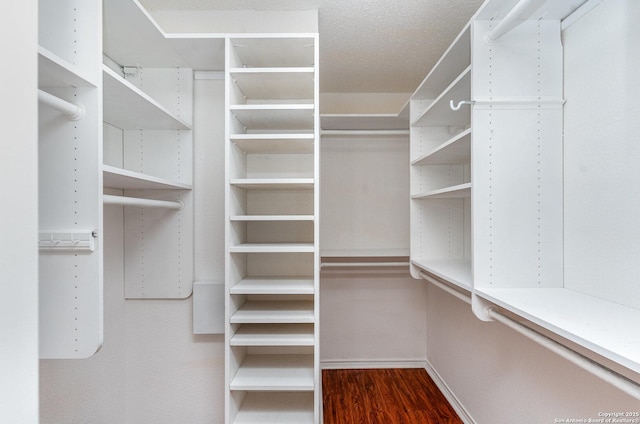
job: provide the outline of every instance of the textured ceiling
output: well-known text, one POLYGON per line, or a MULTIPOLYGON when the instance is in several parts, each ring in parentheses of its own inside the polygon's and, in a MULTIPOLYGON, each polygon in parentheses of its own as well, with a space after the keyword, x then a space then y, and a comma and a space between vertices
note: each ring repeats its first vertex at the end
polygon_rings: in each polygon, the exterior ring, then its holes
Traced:
POLYGON ((319 13, 320 53, 320 92, 412 92, 482 3, 482 0, 141 0, 147 9, 196 10, 300 10, 318 9, 319 13))

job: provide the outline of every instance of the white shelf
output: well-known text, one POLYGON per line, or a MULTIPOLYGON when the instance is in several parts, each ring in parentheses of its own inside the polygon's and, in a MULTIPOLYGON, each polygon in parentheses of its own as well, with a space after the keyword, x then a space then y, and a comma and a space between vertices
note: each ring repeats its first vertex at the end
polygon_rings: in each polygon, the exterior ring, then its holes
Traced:
POLYGON ((240 149, 249 154, 258 153, 287 154, 302 154, 313 153, 315 135, 311 133, 305 134, 231 134, 230 138, 240 149))
POLYGON ((261 189, 265 190, 282 189, 312 189, 314 185, 314 178, 305 178, 291 179, 287 178, 279 179, 272 178, 268 179, 230 179, 230 185, 246 189, 261 189))
POLYGON ((246 243, 230 247, 230 252, 233 253, 310 253, 314 252, 314 243, 246 243))
POLYGON ((192 127, 186 122, 173 114, 163 106, 128 81, 123 78, 110 68, 103 66, 104 106, 104 121, 124 130, 147 129, 175 129, 188 130, 192 127))
POLYGON ((45 87, 97 87, 97 83, 87 76, 76 66, 66 61, 45 48, 39 45, 38 52, 38 85, 40 88, 45 87))
POLYGON ((314 104, 249 104, 247 105, 236 105, 230 106, 230 111, 241 124, 246 128, 252 130, 271 130, 275 131, 284 130, 298 131, 303 130, 311 130, 314 126, 314 104))
POLYGON ((454 126, 463 127, 468 125, 470 121, 469 105, 463 105, 459 111, 451 110, 450 103, 452 99, 456 105, 460 101, 470 101, 471 67, 469 66, 447 87, 445 91, 432 102, 415 120, 411 126, 454 126))
POLYGON ((184 67, 188 66, 178 52, 168 43, 159 28, 137 0, 110 0, 104 2, 103 17, 105 24, 103 47, 104 53, 113 60, 125 66, 138 66, 144 68, 157 68, 184 67))
POLYGON ((495 304, 586 348, 636 372, 640 372, 640 314, 637 309, 624 306, 563 288, 495 289, 483 288, 475 290, 477 294, 495 304))
POLYGON ((326 131, 341 130, 409 130, 409 120, 406 116, 398 114, 320 114, 321 124, 321 128, 326 131))
POLYGON ((273 221, 314 221, 314 215, 236 215, 230 217, 230 221, 250 222, 273 221))
POLYGON ((277 100, 308 99, 310 102, 314 95, 314 68, 310 67, 296 68, 231 68, 230 74, 237 86, 249 100, 277 100))
POLYGON ((246 394, 240 409, 233 423, 234 424, 314 424, 314 404, 313 393, 295 393, 287 392, 283 393, 271 392, 251 392, 246 394))
POLYGON ((249 34, 246 36, 235 36, 229 40, 241 63, 233 64, 231 68, 238 68, 242 67, 251 68, 290 67, 309 67, 314 65, 315 56, 314 52, 315 44, 314 34, 307 35, 303 34, 298 35, 288 34, 281 36, 275 34, 256 37, 257 36, 249 34))
POLYGON ((473 286, 472 268, 470 260, 458 259, 432 260, 419 258, 410 260, 412 264, 442 279, 466 290, 471 291, 473 286))
POLYGON ((230 342, 231 346, 314 346, 314 331, 313 324, 242 324, 239 329, 231 338, 230 342))
POLYGON ((471 129, 467 129, 453 137, 426 154, 415 160, 410 164, 415 165, 434 165, 449 164, 453 165, 460 164, 469 164, 471 161, 471 129))
POLYGON ((230 384, 231 390, 268 391, 314 391, 314 368, 312 355, 291 355, 248 355, 243 362, 230 384))
POLYGON ((454 186, 448 187, 419 194, 413 195, 412 194, 411 199, 444 199, 465 198, 469 198, 471 195, 471 183, 464 183, 454 186))
POLYGON ((191 185, 181 183, 176 181, 172 181, 132 171, 107 165, 103 165, 103 187, 119 189, 169 189, 188 190, 193 189, 191 185))
POLYGON ((435 99, 451 82, 452 76, 458 75, 468 67, 471 63, 471 45, 470 26, 468 24, 432 69, 412 96, 413 99, 435 99))
POLYGON ((286 300, 284 301, 249 301, 244 303, 230 318, 230 323, 235 324, 251 323, 260 324, 273 324, 277 323, 281 324, 292 323, 314 323, 313 301, 300 301, 286 300))
POLYGON ((230 288, 230 294, 314 294, 314 282, 312 278, 308 279, 277 277, 262 277, 260 278, 245 278, 230 288))
POLYGON ((405 258, 409 256, 409 248, 382 248, 380 249, 321 249, 321 257, 326 258, 369 258, 392 257, 405 258))

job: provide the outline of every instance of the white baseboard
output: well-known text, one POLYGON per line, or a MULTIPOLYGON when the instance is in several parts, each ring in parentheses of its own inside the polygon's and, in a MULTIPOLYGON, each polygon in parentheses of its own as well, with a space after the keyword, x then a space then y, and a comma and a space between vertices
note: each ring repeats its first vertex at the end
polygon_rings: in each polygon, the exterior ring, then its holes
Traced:
POLYGON ((425 369, 436 385, 440 390, 456 412, 462 421, 466 424, 476 424, 475 420, 471 416, 466 409, 433 367, 428 360, 425 363, 425 369))
POLYGON ((355 360, 347 361, 330 360, 326 361, 321 361, 320 365, 321 369, 372 369, 395 368, 426 368, 426 361, 422 360, 386 360, 382 361, 376 360, 377 361, 369 360, 355 360))

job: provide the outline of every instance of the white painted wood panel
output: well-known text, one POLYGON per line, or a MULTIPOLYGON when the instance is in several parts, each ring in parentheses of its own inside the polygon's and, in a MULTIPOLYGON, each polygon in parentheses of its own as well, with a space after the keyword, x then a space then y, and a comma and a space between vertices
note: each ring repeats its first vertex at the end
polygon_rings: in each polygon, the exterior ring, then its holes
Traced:
POLYGON ((289 355, 248 355, 231 382, 231 390, 272 391, 314 391, 313 355, 297 355, 291 354, 289 355))

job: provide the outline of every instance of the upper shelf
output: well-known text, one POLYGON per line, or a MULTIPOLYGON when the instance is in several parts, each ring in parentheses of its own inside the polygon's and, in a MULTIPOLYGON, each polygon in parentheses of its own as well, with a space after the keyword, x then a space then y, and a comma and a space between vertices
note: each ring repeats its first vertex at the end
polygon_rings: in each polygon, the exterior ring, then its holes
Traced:
POLYGON ((314 146, 315 134, 231 134, 229 139, 247 154, 261 153, 302 154, 314 152, 314 146))
POLYGON ((324 258, 404 258, 408 257, 410 252, 408 248, 382 248, 378 249, 373 248, 369 249, 321 249, 321 257, 324 258))
POLYGON ((145 68, 158 68, 187 67, 196 70, 224 70, 224 37, 186 34, 165 34, 159 27, 148 12, 140 4, 138 0, 110 0, 103 2, 103 10, 104 29, 103 46, 104 54, 122 66, 135 66, 145 68))
POLYGON ((313 130, 314 126, 314 104, 251 104, 249 105, 235 105, 230 107, 230 111, 247 130, 266 130, 270 131, 287 130, 297 131, 304 130, 313 130))
POLYGON ((192 129, 188 123, 173 114, 163 106, 108 67, 103 66, 104 106, 104 121, 121 129, 129 130, 142 129, 192 129))
POLYGON ((38 75, 39 79, 38 86, 41 87, 96 87, 97 83, 83 73, 84 72, 74 65, 61 58, 42 46, 38 47, 38 75))
POLYGON ((468 24, 458 36, 429 73, 412 96, 412 99, 434 99, 452 82, 452 76, 461 74, 471 64, 470 33, 470 27, 468 24))
POLYGON ((314 189, 314 178, 251 178, 249 179, 231 179, 229 183, 234 186, 246 189, 258 189, 269 190, 292 189, 296 190, 303 189, 314 189))
POLYGON ((413 166, 422 165, 445 165, 470 164, 471 148, 471 129, 468 129, 458 134, 424 155, 411 162, 413 166))
POLYGON ((313 67, 315 63, 315 36, 302 34, 298 35, 288 35, 280 36, 276 35, 257 38, 250 34, 246 36, 235 36, 230 39, 232 50, 230 68, 239 68, 304 67, 313 67))
POLYGON ((461 110, 453 111, 450 106, 450 101, 456 102, 470 100, 471 86, 471 68, 469 65, 436 99, 427 106, 423 112, 418 115, 412 125, 415 126, 467 126, 470 122, 470 110, 468 105, 462 106, 461 110))
POLYGON ((458 199, 469 198, 471 195, 471 183, 464 183, 458 185, 430 191, 428 192, 412 195, 410 199, 458 199))
POLYGON ((409 126, 409 122, 408 117, 402 116, 398 114, 321 114, 321 127, 323 131, 342 130, 408 130, 409 126))
POLYGON ((179 189, 186 190, 193 189, 191 185, 181 183, 151 176, 128 170, 107 165, 103 165, 103 187, 119 189, 179 189))
POLYGON ((271 100, 294 99, 313 99, 314 95, 314 68, 310 67, 294 68, 281 68, 234 68, 230 70, 230 75, 237 86, 242 92, 248 100, 271 100))
POLYGON ((378 132, 382 135, 404 134, 409 128, 409 100, 403 106, 399 112, 395 113, 343 113, 337 114, 325 113, 320 115, 321 125, 323 136, 332 135, 344 135, 346 130, 356 134, 360 131, 371 131, 378 132))

